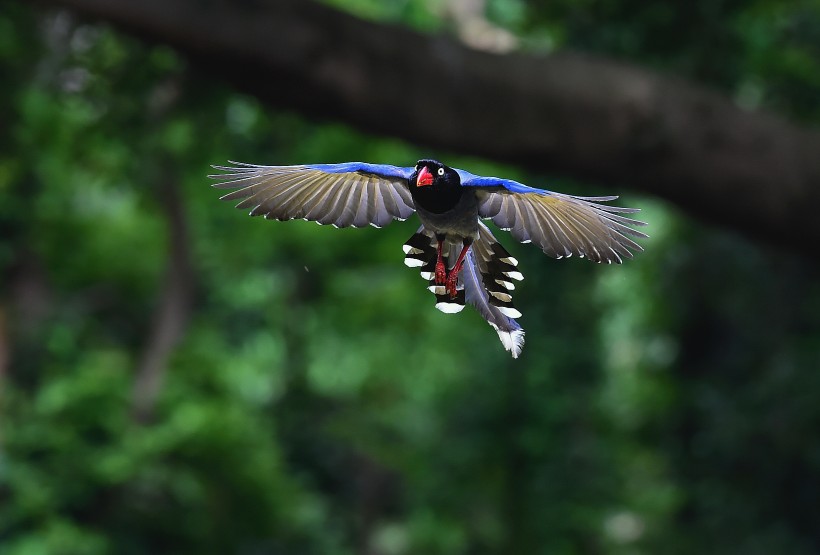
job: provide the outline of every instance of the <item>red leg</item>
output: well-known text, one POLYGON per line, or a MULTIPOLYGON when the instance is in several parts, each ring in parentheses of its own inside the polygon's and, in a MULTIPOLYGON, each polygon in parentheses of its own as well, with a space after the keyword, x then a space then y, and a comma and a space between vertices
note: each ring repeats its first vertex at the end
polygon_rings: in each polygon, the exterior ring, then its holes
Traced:
POLYGON ((458 277, 463 267, 464 259, 471 245, 471 241, 465 238, 463 247, 452 270, 448 273, 446 283, 446 289, 452 299, 458 294, 456 289, 458 277))
POLYGON ((446 282, 447 274, 447 270, 443 260, 442 252, 443 248, 444 239, 443 237, 437 240, 437 260, 435 268, 435 283, 438 285, 444 285, 446 282))

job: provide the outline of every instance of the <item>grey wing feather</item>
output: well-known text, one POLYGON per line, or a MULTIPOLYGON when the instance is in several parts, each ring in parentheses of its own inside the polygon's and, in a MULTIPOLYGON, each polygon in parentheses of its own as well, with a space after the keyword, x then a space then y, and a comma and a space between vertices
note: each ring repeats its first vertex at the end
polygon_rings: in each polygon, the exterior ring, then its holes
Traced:
POLYGON ((217 181, 215 188, 237 189, 223 196, 221 200, 240 200, 237 208, 250 209, 250 215, 281 220, 304 219, 338 227, 364 227, 368 225, 382 227, 395 219, 404 220, 414 213, 415 207, 404 179, 381 176, 357 171, 333 173, 306 166, 263 166, 231 162, 234 166, 214 166, 225 173, 209 176, 217 181))
POLYGON ((534 242, 548 255, 558 258, 574 255, 588 258, 596 262, 621 263, 623 258, 632 258, 633 252, 644 249, 630 237, 647 237, 647 235, 633 228, 646 223, 622 215, 639 210, 600 204, 618 197, 581 197, 556 193, 516 193, 501 191, 479 193, 479 215, 483 218, 488 218, 501 228, 508 231, 520 242, 534 242))

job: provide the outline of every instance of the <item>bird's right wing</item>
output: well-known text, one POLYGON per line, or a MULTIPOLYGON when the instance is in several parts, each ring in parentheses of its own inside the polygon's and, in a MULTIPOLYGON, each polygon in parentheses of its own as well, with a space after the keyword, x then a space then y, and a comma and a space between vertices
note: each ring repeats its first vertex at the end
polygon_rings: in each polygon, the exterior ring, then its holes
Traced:
POLYGON ((236 208, 251 208, 250 215, 280 220, 303 219, 341 227, 383 226, 395 219, 404 220, 416 211, 406 182, 414 169, 356 162, 349 163, 288 166, 265 166, 231 162, 234 166, 213 166, 226 173, 208 176, 219 181, 214 188, 238 189, 223 196, 221 200, 241 200, 236 208))

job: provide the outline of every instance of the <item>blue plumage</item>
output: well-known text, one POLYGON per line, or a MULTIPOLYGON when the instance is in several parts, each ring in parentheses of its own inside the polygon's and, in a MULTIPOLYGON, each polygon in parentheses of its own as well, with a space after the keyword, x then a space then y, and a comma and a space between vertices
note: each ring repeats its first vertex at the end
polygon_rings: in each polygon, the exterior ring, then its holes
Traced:
POLYGON ((464 170, 455 169, 461 180, 461 185, 467 187, 498 188, 503 188, 510 192, 522 194, 526 193, 549 194, 547 190, 530 187, 513 180, 504 179, 495 177, 480 176, 472 174, 464 170))
POLYGON ((409 179, 415 169, 411 167, 399 167, 391 165, 381 164, 374 164, 359 162, 346 162, 348 163, 326 164, 316 164, 306 165, 305 167, 335 174, 343 173, 358 172, 380 176, 388 179, 395 178, 409 179))

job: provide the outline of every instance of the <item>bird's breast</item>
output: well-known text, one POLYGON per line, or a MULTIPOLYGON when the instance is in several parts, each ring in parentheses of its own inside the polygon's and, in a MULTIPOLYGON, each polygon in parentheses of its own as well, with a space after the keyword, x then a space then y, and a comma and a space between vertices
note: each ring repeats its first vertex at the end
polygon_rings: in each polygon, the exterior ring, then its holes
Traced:
POLYGON ((418 187, 411 187, 411 192, 415 205, 422 208, 430 213, 441 214, 452 211, 461 202, 463 197, 467 196, 471 196, 472 192, 465 189, 459 186, 437 186, 418 187))
POLYGON ((414 197, 417 212, 422 223, 428 229, 438 234, 453 235, 464 237, 475 237, 478 230, 478 201, 473 191, 465 191, 451 207, 441 212, 432 211, 414 197))

